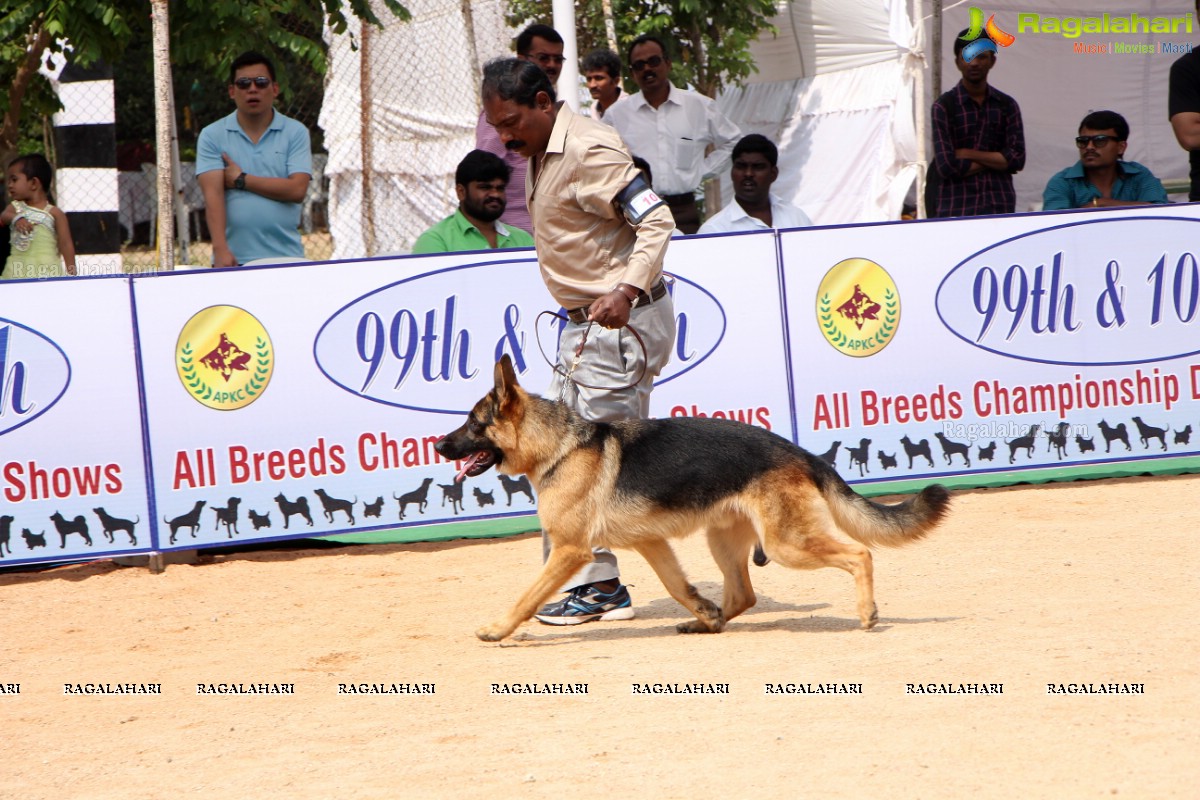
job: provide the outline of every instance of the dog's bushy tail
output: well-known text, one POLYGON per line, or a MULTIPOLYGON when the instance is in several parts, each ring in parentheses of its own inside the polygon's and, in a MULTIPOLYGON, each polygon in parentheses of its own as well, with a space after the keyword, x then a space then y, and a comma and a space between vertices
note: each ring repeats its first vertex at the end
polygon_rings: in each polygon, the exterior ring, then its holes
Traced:
POLYGON ((876 503, 861 496, 844 484, 830 488, 827 499, 838 526, 850 536, 864 545, 899 546, 921 539, 934 529, 947 512, 950 501, 949 492, 939 484, 929 485, 916 495, 901 503, 892 505, 876 503))

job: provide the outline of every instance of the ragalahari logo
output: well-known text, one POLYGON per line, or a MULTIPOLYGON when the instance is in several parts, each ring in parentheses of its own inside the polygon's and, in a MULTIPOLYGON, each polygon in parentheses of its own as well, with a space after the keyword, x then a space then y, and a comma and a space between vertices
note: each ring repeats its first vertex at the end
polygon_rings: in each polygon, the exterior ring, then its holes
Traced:
POLYGON ((970 22, 968 32, 960 38, 965 41, 969 42, 962 50, 961 54, 964 62, 969 63, 977 56, 985 52, 997 52, 997 47, 1008 47, 1015 41, 1015 37, 999 28, 995 21, 994 13, 984 21, 984 12, 976 7, 971 7, 969 11, 970 15, 970 22))
POLYGON ((251 314, 240 308, 222 305, 208 307, 195 314, 184 326, 177 341, 176 368, 182 384, 192 397, 205 406, 218 410, 235 410, 253 403, 264 392, 273 372, 274 355, 270 338, 262 324, 251 314))
POLYGON ((898 289, 890 276, 879 264, 864 258, 852 258, 841 261, 827 272, 818 288, 817 299, 818 324, 825 339, 838 351, 853 357, 871 356, 885 348, 892 340, 898 330, 900 315, 900 303, 898 289))

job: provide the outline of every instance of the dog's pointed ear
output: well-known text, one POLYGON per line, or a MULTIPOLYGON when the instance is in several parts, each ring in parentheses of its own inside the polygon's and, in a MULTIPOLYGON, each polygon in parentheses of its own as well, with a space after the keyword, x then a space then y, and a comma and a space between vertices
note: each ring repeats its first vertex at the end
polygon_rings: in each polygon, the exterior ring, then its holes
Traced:
POLYGON ((504 408, 515 396, 515 390, 519 385, 517 381, 510 356, 506 353, 502 355, 501 359, 496 363, 494 376, 495 380, 495 391, 500 408, 504 408))

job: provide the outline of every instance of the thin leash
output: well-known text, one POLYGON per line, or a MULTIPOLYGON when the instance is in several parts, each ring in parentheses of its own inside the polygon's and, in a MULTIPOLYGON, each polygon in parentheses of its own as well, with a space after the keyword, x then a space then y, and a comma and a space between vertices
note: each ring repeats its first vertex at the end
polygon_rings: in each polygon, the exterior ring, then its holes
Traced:
POLYGON ((572 360, 568 368, 564 370, 557 360, 552 361, 548 358, 540 337, 540 322, 542 317, 548 315, 564 322, 569 322, 568 318, 551 311, 542 311, 534 327, 540 354, 556 374, 563 378, 558 400, 561 402, 565 401, 568 382, 578 387, 596 390, 618 392, 637 386, 645 376, 648 364, 648 356, 644 340, 640 333, 631 325, 624 326, 635 338, 642 350, 643 356, 641 367, 636 377, 632 382, 614 387, 600 386, 584 383, 574 378, 574 373, 583 360, 584 350, 595 322, 590 321, 579 344, 575 349, 572 360))

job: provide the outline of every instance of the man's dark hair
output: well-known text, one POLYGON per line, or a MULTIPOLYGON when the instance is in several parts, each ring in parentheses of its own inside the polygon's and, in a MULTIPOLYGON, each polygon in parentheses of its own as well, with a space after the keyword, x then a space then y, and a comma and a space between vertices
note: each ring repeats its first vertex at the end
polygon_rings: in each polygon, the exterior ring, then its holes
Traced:
POLYGON ((1118 113, 1110 110, 1101 110, 1089 113, 1081 122, 1079 128, 1080 133, 1085 127, 1092 130, 1115 130, 1117 141, 1127 141, 1130 129, 1126 119, 1118 113))
POLYGON ((627 52, 628 61, 632 64, 632 53, 634 49, 641 45, 648 43, 653 43, 659 46, 664 58, 669 61, 670 57, 668 49, 662 40, 656 36, 649 34, 643 34, 634 39, 630 45, 627 52))
POLYGON ((516 58, 498 58, 487 62, 484 67, 481 94, 483 101, 495 97, 503 101, 511 100, 522 106, 536 107, 536 97, 539 92, 546 92, 553 103, 556 99, 555 90, 545 72, 534 63, 516 58))
POLYGON ((777 146, 769 139, 761 134, 753 133, 745 136, 737 142, 732 152, 731 158, 735 160, 741 155, 747 153, 761 153, 773 167, 777 166, 778 152, 777 146))
POLYGON ((515 48, 518 55, 529 56, 534 37, 538 37, 555 44, 563 44, 564 40, 558 32, 551 26, 539 23, 534 23, 525 28, 517 37, 515 41, 515 48))
POLYGON ((591 51, 582 61, 581 66, 582 72, 604 71, 615 80, 620 78, 622 66, 619 56, 611 50, 604 48, 591 51))
POLYGON ((274 66, 272 61, 264 55, 255 51, 247 51, 235 58, 231 65, 229 75, 229 84, 234 83, 239 69, 249 66, 261 64, 266 66, 270 77, 273 82, 277 80, 274 66))
POLYGON ((507 184, 511 176, 511 168, 505 163, 503 159, 490 152, 476 149, 467 154, 458 165, 456 170, 455 179, 457 185, 467 186, 471 182, 489 182, 496 179, 501 179, 507 184))
POLYGON ((953 55, 957 58, 965 47, 969 42, 963 38, 969 33, 969 29, 962 29, 956 37, 953 43, 953 55))

